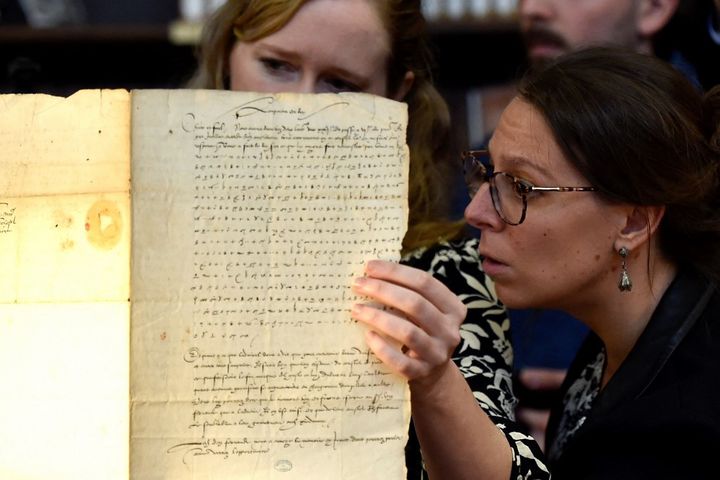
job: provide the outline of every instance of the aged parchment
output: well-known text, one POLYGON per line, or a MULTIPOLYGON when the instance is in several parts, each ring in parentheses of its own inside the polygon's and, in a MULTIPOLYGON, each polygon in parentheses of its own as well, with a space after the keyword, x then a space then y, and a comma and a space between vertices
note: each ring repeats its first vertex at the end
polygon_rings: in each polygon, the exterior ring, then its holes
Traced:
POLYGON ((45 96, 0 95, 0 296, 0 479, 124 479, 128 477, 128 384, 130 215, 129 198, 129 120, 130 98, 126 91, 82 91, 68 99, 45 96))
POLYGON ((228 478, 257 479, 404 479, 404 449, 409 411, 405 383, 387 371, 365 347, 361 327, 350 319, 349 310, 356 299, 349 289, 353 278, 362 274, 364 262, 373 258, 398 259, 407 216, 406 106, 367 95, 273 96, 212 91, 139 92, 133 96, 133 240, 132 473, 138 479, 228 478))
POLYGON ((397 259, 407 217, 406 106, 368 95, 279 96, 201 91, 83 91, 67 99, 44 96, 0 95, 0 352, 3 380, 0 384, 0 478, 47 479, 303 479, 404 478, 403 450, 409 413, 406 384, 385 370, 364 346, 362 327, 350 320, 351 282, 370 258, 397 259))

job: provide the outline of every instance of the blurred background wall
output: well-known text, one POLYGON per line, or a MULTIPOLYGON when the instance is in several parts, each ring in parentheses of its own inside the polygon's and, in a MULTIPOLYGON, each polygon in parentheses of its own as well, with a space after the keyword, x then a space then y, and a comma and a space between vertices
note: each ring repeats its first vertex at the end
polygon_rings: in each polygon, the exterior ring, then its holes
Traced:
MULTIPOLYGON (((195 65, 194 51, 203 11, 213 9, 216 0, 0 0, 0 93, 45 93, 65 96, 84 88, 180 88, 192 73, 195 65)), ((459 144, 476 143, 492 125, 496 114, 493 105, 504 106, 506 93, 497 87, 514 78, 523 69, 524 51, 514 20, 515 0, 425 0, 424 5, 432 38, 436 46, 436 81, 451 105, 459 144), (487 113, 477 106, 488 103, 487 113), (467 125, 467 117, 472 119, 474 125, 467 125)))

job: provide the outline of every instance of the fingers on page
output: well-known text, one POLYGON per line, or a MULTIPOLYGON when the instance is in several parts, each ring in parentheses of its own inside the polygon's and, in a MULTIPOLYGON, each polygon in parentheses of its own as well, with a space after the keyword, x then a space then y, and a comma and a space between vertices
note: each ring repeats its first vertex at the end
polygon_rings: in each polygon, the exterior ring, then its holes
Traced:
POLYGON ((408 266, 380 260, 372 260, 366 264, 365 274, 369 277, 387 281, 419 293, 422 297, 426 299, 442 312, 459 316, 464 320, 465 314, 465 307, 456 296, 441 282, 427 272, 408 266))

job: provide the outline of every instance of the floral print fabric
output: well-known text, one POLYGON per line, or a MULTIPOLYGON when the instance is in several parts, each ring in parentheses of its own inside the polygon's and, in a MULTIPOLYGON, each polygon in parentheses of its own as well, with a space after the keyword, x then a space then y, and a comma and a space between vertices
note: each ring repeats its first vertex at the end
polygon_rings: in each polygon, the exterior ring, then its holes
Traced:
MULTIPOLYGON (((483 273, 480 262, 477 239, 470 239, 449 244, 444 242, 430 248, 414 252, 403 259, 403 263, 427 271, 442 282, 462 300, 469 310, 460 331, 462 340, 453 355, 453 359, 467 381, 479 405, 507 438, 513 453, 513 467, 510 480, 545 479, 550 477, 542 453, 533 438, 523 433, 515 421, 514 411, 517 401, 512 389, 512 369, 513 353, 509 335, 510 323, 506 310, 497 298, 492 280, 483 273)), ((426 479, 428 475, 421 469, 418 477, 411 464, 420 458, 419 452, 413 448, 414 432, 412 432, 407 452, 409 477, 413 480, 426 479)))
POLYGON ((599 392, 606 359, 604 348, 597 356, 595 360, 584 368, 579 376, 572 384, 563 397, 563 411, 558 428, 557 434, 554 440, 548 456, 553 462, 560 457, 567 443, 583 425, 592 409, 593 403, 599 392))

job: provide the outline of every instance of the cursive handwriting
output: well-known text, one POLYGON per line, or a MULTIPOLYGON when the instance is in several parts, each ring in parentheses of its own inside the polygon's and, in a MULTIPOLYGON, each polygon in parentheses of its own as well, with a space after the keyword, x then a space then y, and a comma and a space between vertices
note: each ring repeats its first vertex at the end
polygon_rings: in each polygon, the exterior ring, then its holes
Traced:
MULTIPOLYGON (((397 258, 407 216, 404 126, 388 120, 349 124, 328 121, 328 115, 342 115, 350 102, 335 100, 315 109, 287 105, 268 95, 239 105, 205 122, 199 114, 186 114, 183 130, 192 140, 194 159, 192 193, 192 269, 187 272, 193 323, 190 339, 195 346, 182 358, 192 376, 192 413, 185 426, 194 442, 177 444, 167 453, 181 455, 185 461, 198 456, 233 457, 264 454, 289 445, 305 448, 337 448, 342 445, 403 441, 395 436, 348 435, 346 418, 381 424, 403 418, 404 389, 364 345, 361 331, 349 314, 352 304, 361 300, 349 289, 353 278, 362 275, 365 262, 372 258, 397 258), (353 342, 322 342, 323 335, 353 337, 353 342)), ((292 469, 292 464, 281 461, 280 469, 292 469)))
POLYGON ((5 202, 0 202, 0 234, 7 234, 12 233, 16 224, 16 207, 12 207, 9 203, 5 202))

